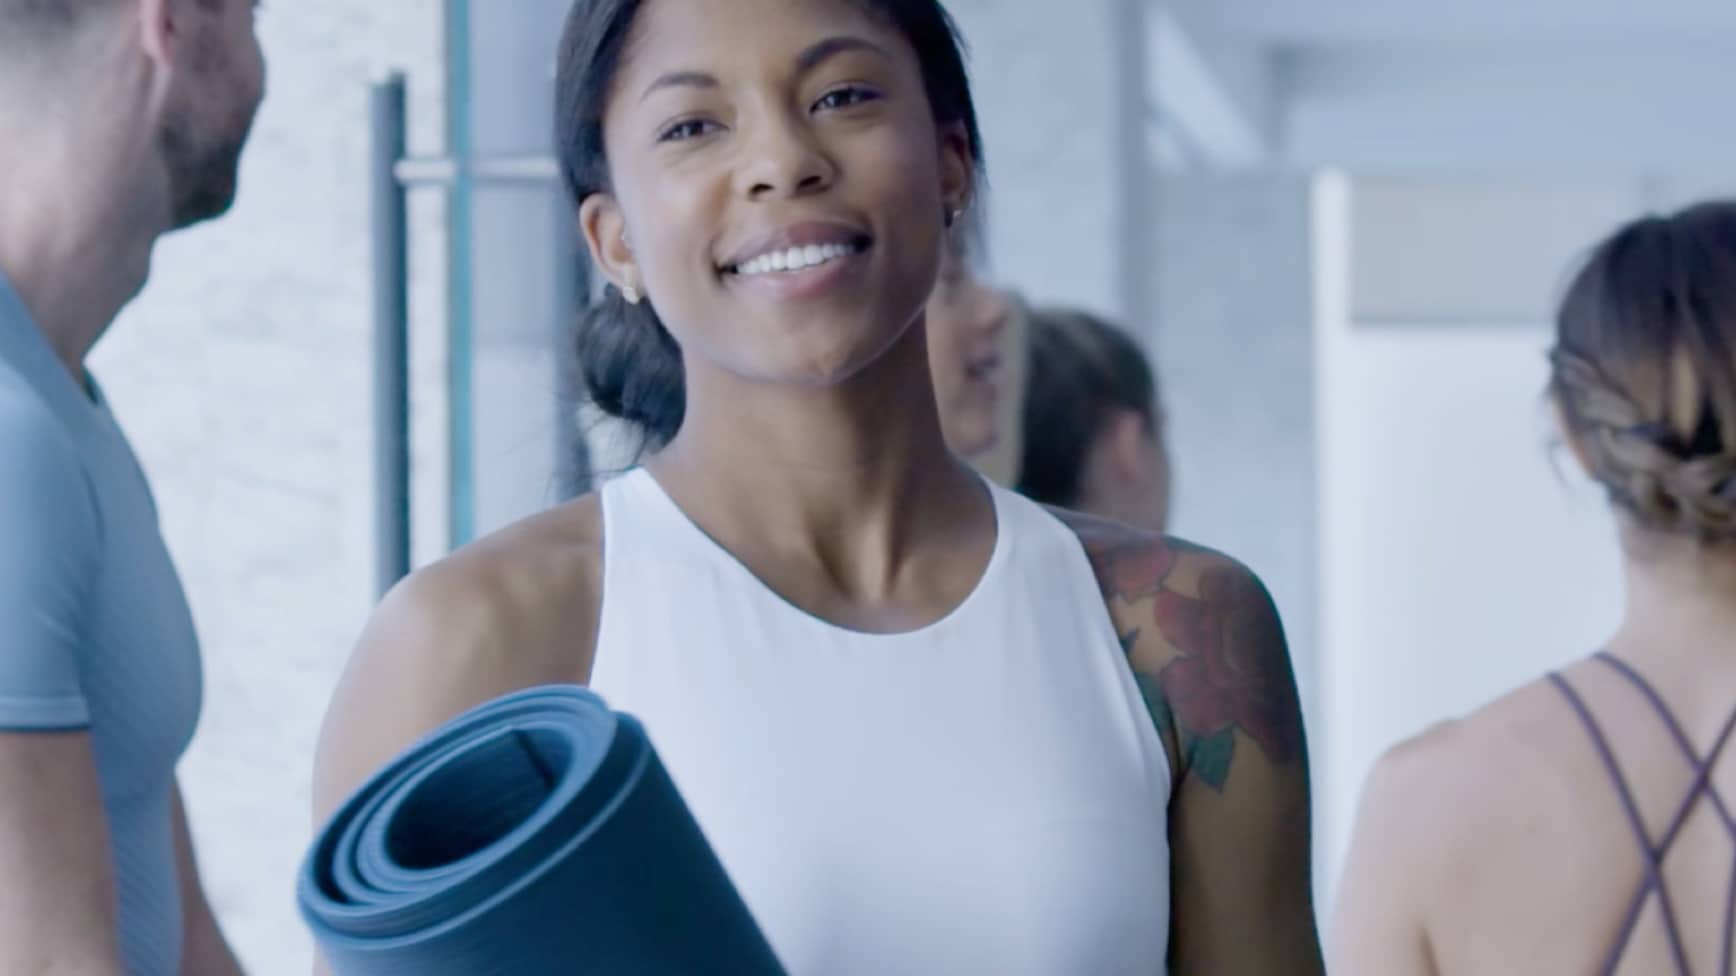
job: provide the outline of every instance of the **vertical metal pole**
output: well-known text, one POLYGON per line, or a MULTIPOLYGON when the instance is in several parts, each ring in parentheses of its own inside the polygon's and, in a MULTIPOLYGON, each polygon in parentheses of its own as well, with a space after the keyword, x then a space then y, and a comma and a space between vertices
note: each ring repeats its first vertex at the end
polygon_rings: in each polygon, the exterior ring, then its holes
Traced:
POLYGON ((447 417, 446 421, 447 473, 446 547, 453 550, 472 541, 476 525, 476 497, 474 372, 475 346, 474 299, 475 257, 473 247, 475 204, 470 168, 475 149, 472 103, 475 99, 473 61, 474 44, 471 0, 444 0, 445 90, 445 126, 448 155, 454 163, 452 179, 447 186, 447 417))
POLYGON ((410 571, 410 480, 409 443, 407 190, 398 179, 395 168, 406 152, 406 85, 403 73, 394 71, 370 86, 371 153, 369 190, 371 199, 373 294, 373 395, 376 563, 376 590, 381 596, 410 571))

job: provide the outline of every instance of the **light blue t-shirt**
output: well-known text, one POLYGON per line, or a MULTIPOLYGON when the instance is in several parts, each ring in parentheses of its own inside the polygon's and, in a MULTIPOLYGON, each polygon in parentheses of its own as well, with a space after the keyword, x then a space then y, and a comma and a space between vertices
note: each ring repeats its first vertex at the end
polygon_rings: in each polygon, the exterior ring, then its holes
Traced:
POLYGON ((160 532, 154 501, 135 456, 93 381, 82 389, 55 354, 13 288, 0 276, 0 732, 89 731, 107 817, 116 884, 120 946, 126 971, 137 976, 172 976, 179 971, 183 927, 170 816, 174 770, 193 733, 201 705, 202 674, 196 636, 184 592, 160 532))

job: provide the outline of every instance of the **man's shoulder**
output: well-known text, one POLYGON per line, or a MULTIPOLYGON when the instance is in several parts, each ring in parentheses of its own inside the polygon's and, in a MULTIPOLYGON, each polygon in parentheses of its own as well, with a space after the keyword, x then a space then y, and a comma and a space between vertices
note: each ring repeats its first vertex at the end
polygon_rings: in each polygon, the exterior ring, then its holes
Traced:
POLYGON ((0 359, 0 483, 12 484, 27 483, 48 490, 66 491, 82 487, 86 476, 85 467, 76 440, 66 426, 42 400, 34 388, 7 363, 0 359))
POLYGON ((36 553, 43 559, 49 554, 86 560, 96 558, 104 533, 95 480, 88 460, 76 436, 13 365, 0 358, 0 537, 5 537, 13 554, 36 553))

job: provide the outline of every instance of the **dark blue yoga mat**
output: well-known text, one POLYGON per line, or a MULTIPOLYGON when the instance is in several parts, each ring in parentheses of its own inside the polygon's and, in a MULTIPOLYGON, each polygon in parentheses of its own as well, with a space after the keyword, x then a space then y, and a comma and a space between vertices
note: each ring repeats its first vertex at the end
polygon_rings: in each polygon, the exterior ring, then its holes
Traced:
POLYGON ((323 956, 337 976, 565 976, 569 974, 717 974, 771 976, 784 972, 635 719, 610 710, 597 695, 575 685, 525 690, 478 707, 429 735, 373 777, 340 809, 316 839, 298 879, 298 902, 323 956))

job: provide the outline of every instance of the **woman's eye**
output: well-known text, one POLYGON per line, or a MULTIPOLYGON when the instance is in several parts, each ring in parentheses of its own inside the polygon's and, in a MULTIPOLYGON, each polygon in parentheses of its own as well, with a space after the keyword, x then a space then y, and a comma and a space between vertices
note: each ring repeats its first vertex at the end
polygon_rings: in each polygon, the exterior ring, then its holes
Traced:
POLYGON ((709 133, 714 123, 707 120, 698 119, 679 122, 663 130, 658 137, 658 142, 669 142, 680 141, 699 137, 709 133))
POLYGON ((845 108, 858 104, 878 99, 878 93, 866 88, 854 86, 848 86, 828 92, 817 101, 814 108, 820 110, 845 108))

